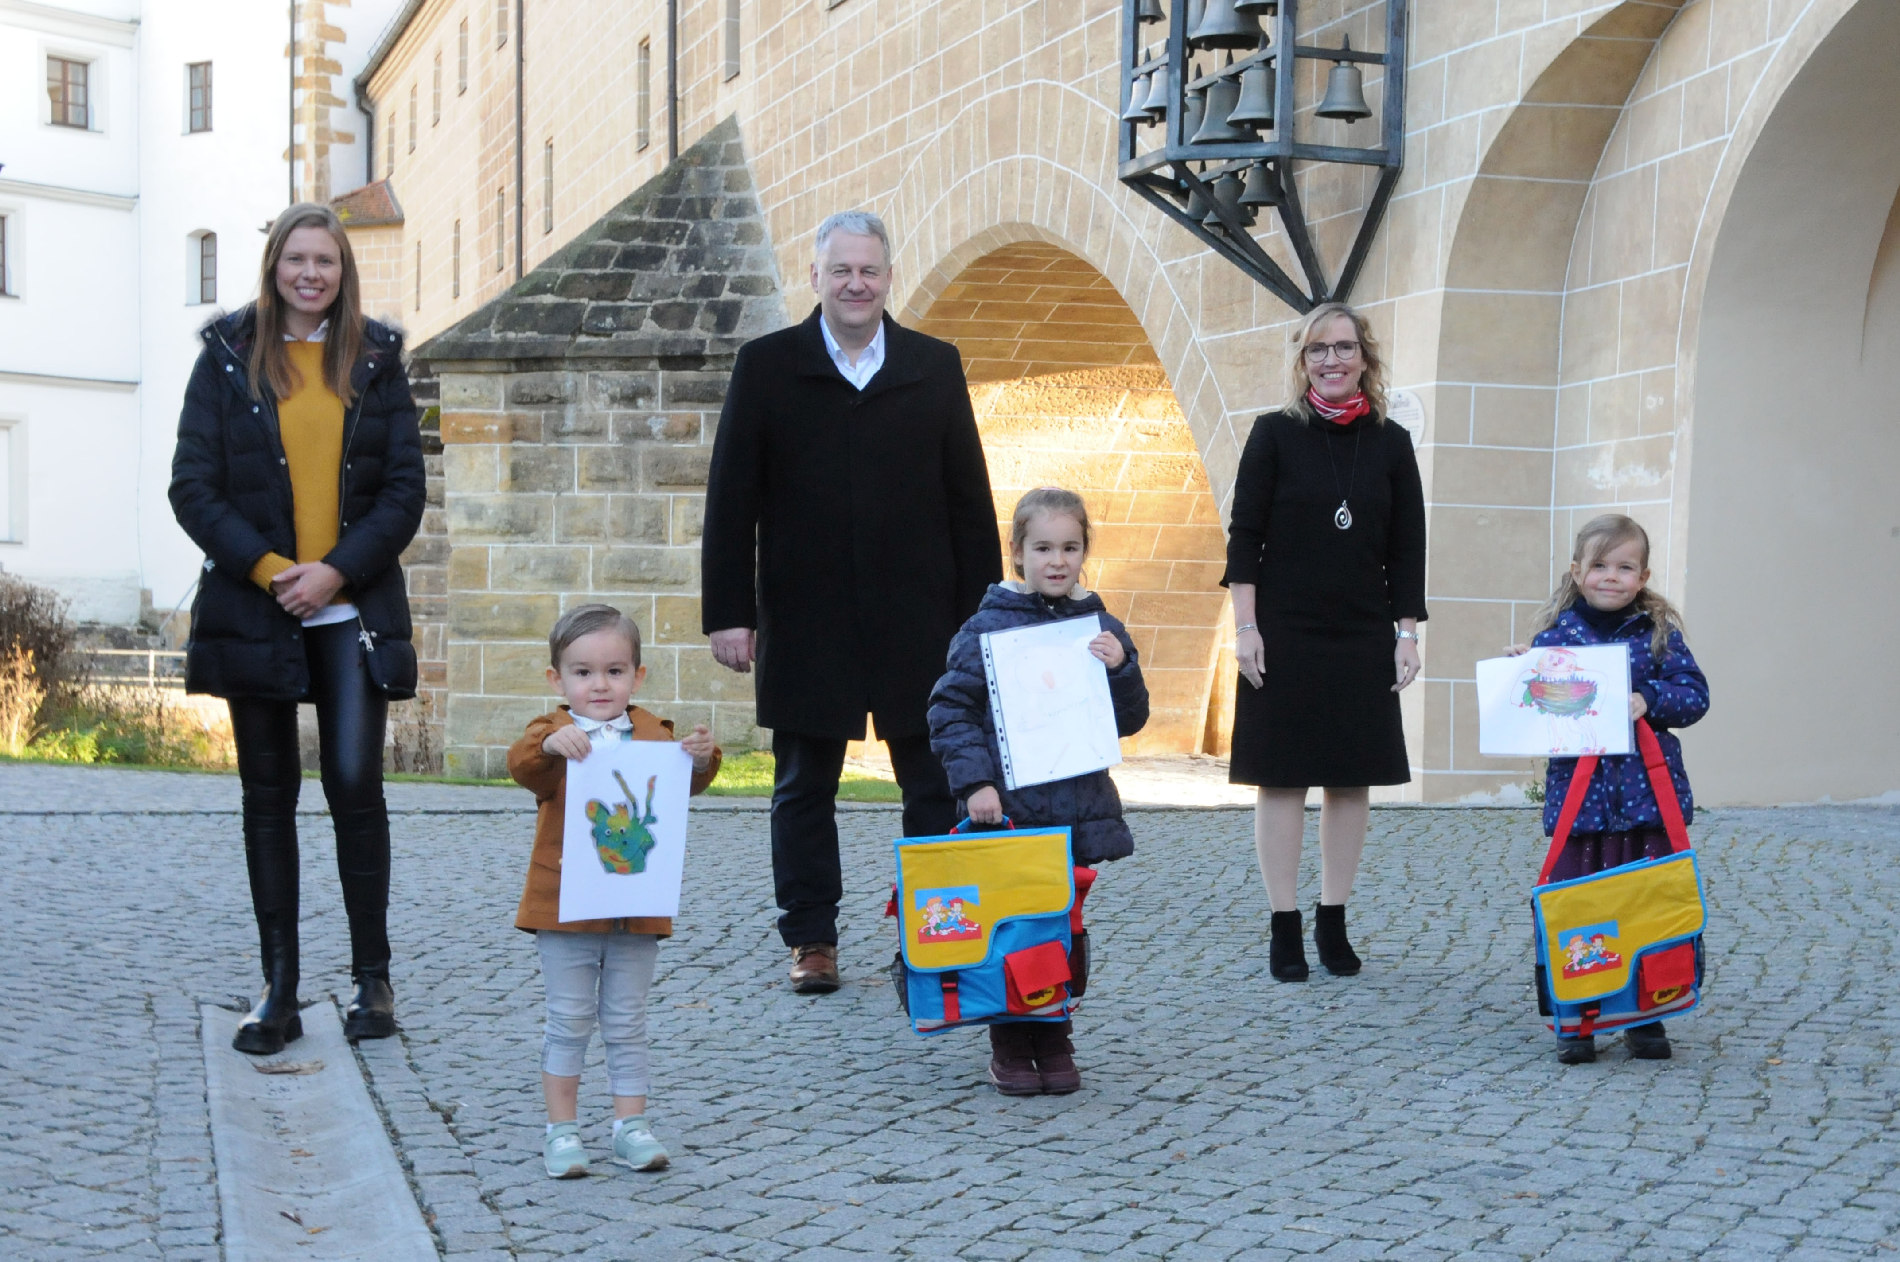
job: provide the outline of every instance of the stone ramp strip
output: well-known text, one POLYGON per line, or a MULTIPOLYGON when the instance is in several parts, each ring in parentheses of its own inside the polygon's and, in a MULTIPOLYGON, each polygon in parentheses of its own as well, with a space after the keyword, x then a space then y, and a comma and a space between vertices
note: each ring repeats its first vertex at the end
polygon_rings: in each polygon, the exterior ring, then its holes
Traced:
POLYGON ((212 1005, 201 1006, 204 1059, 226 1262, 321 1262, 374 1258, 381 1262, 438 1262, 438 1251, 366 1087, 333 1003, 325 1000, 302 1010, 304 1035, 278 1057, 256 1058, 237 1052, 230 1045, 241 1015, 212 1005))

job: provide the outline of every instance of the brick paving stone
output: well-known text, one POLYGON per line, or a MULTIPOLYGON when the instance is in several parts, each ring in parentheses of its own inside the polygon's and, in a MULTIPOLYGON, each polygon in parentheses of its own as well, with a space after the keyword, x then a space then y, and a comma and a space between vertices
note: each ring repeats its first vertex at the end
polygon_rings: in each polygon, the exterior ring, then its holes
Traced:
MULTIPOLYGON (((1598 1065, 1560 1068, 1532 1014, 1523 898, 1540 846, 1530 811, 1378 810, 1351 917, 1366 973, 1281 986, 1265 975, 1264 912, 1244 813, 1140 813, 1135 858, 1106 868, 1091 905, 1099 981, 1077 1024, 1086 1088, 1074 1097, 1003 1101, 984 1082, 982 1033, 911 1036, 880 970, 893 949, 881 916, 895 812, 856 810, 841 816, 847 880, 841 993, 816 1000, 789 995, 772 920, 764 815, 738 801, 696 815, 680 933, 663 947, 652 1015, 655 1126, 676 1157, 671 1171, 644 1177, 613 1166, 598 1048, 585 1071, 583 1133, 597 1166, 591 1178, 556 1184, 539 1173, 539 982, 531 939, 510 927, 529 835, 525 795, 512 790, 392 784, 399 1039, 360 1048, 363 1066, 447 1259, 992 1257, 1259 1258, 1316 1257, 1867 1257, 1900 1243, 1900 1141, 1892 1130, 1900 1077, 1900 972, 1892 934, 1852 938, 1853 986, 1843 987, 1841 924, 1893 924, 1900 810, 1839 807, 1705 813, 1694 825, 1710 903, 1708 1008, 1671 1023, 1675 1061, 1634 1063, 1611 1036, 1598 1065)), ((0 1053, 14 1078, 0 1108, 0 1248, 9 1259, 148 1257, 172 1262, 216 1256, 216 1198, 196 1029, 197 1002, 239 1003, 256 979, 232 777, 0 766, 0 842, 8 844, 12 913, 0 930, 0 1053)), ((303 801, 306 995, 346 990, 347 942, 320 791, 311 783, 303 801)))

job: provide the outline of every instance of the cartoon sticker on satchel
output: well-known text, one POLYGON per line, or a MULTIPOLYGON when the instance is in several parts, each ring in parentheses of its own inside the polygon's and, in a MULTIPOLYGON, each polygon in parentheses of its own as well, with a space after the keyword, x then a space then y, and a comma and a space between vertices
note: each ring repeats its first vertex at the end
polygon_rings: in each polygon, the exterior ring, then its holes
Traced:
POLYGON ((1618 922, 1610 921, 1562 931, 1558 934, 1558 946, 1566 958, 1561 972, 1564 977, 1578 977, 1619 967, 1623 962, 1623 956, 1614 948, 1618 945, 1618 922))
POLYGON ((961 886, 914 890, 914 907, 922 913, 922 923, 918 929, 918 943, 939 943, 976 939, 982 936, 982 925, 970 916, 970 910, 980 906, 980 892, 977 886, 961 886))

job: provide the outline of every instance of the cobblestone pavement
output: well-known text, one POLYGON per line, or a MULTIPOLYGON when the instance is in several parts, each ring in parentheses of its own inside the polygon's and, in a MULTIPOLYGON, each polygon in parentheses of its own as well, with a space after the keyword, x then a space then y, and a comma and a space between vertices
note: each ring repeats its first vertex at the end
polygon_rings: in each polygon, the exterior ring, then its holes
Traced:
MULTIPOLYGON (((682 931, 663 948, 653 1018, 656 1129, 676 1156, 672 1170, 647 1177, 602 1164, 590 1179, 557 1184, 539 1176, 539 981, 530 939, 509 927, 528 841, 525 794, 395 785, 397 995, 405 1034, 359 1054, 447 1259, 882 1258, 1876 1258, 1900 1255, 1900 1070, 1895 868, 1900 809, 1852 807, 1709 812, 1695 826, 1711 908, 1709 1006, 1671 1025, 1677 1059, 1634 1063, 1615 1040, 1596 1066, 1558 1067, 1532 1014, 1524 895, 1539 853, 1535 815, 1521 810, 1378 810, 1352 915, 1365 974, 1280 986, 1265 974, 1264 913, 1244 812, 1142 813, 1134 859, 1109 867, 1090 904, 1099 964, 1077 1037, 1086 1088, 1073 1097, 1003 1100, 985 1084, 982 1032, 914 1038, 878 970, 892 950, 882 910, 894 811, 855 811, 844 818, 848 889, 844 990, 817 1000, 789 995, 771 921, 763 815, 743 808, 704 813, 695 827, 682 931)), ((9 913, 0 927, 0 1257, 216 1259, 217 1219, 194 1002, 235 1002, 256 976, 231 778, 0 766, 0 826, 9 913)), ((341 993, 347 952, 327 830, 313 817, 305 830, 305 993, 341 993)), ((584 1083, 587 1142, 597 1159, 610 1149, 598 1052, 584 1083)))

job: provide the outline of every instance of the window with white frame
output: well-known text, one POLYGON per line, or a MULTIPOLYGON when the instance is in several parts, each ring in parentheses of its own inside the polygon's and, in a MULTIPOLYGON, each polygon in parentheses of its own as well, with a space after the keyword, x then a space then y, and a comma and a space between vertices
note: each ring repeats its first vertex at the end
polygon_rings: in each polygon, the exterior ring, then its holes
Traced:
POLYGON ((638 46, 636 82, 636 150, 643 150, 651 144, 651 89, 652 55, 650 38, 641 40, 638 46))
POLYGON ((729 81, 741 74, 741 22, 740 18, 741 0, 726 0, 724 23, 724 78, 729 81))
POLYGON ((392 104, 388 109, 386 124, 385 167, 385 178, 393 176, 396 163, 397 141, 397 122, 396 111, 392 104))
POLYGON ((19 543, 25 536, 24 455, 24 425, 16 419, 0 417, 0 542, 19 543))
POLYGON ((412 153, 416 150, 418 131, 418 90, 416 85, 412 83, 409 94, 409 105, 407 147, 408 151, 412 153))
POLYGON ((187 129, 189 133, 211 132, 212 128, 212 63, 208 62, 188 63, 187 70, 188 114, 187 129))
POLYGON ((17 296, 14 287, 14 277, 11 262, 9 231, 11 224, 11 217, 0 213, 0 297, 8 297, 17 296))
POLYGON ((217 234, 209 230, 191 234, 188 255, 190 274, 188 285, 188 304, 213 304, 217 302, 217 234))
POLYGON ((92 122, 92 96, 91 65, 86 61, 49 54, 47 58, 47 90, 51 108, 50 121, 55 125, 89 130, 92 122))
POLYGON ((495 10, 496 30, 496 47, 503 47, 507 42, 509 31, 509 5, 508 0, 496 0, 495 10))
POLYGON ((494 226, 495 230, 494 245, 494 266, 496 272, 504 271, 505 264, 506 190, 498 187, 495 203, 494 226))
POLYGON ((459 218, 453 221, 451 249, 451 299, 459 299, 461 291, 460 264, 461 258, 461 222, 459 218))
POLYGON ((434 54, 433 67, 432 96, 432 126, 439 125, 442 112, 443 88, 443 61, 442 54, 439 50, 434 54))
POLYGON ((469 29, 467 17, 460 21, 458 32, 458 58, 457 95, 465 93, 468 87, 469 77, 469 29))

